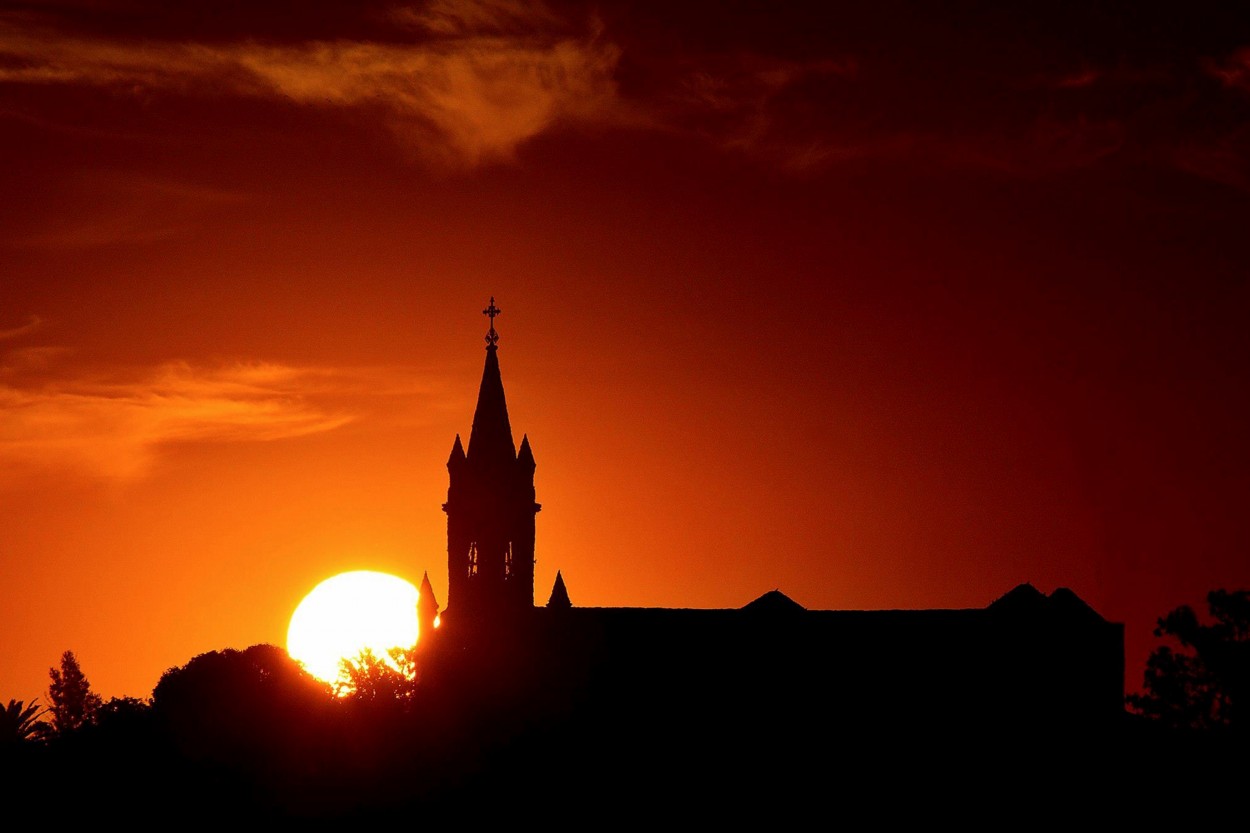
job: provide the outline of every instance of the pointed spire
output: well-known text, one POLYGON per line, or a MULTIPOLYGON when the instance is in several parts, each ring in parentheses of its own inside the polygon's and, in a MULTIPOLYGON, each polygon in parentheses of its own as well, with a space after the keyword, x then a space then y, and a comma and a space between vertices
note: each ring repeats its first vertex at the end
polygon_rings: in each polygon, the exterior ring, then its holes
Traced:
POLYGON ((499 313, 492 300, 491 305, 485 312, 492 318, 492 326, 487 338, 488 342, 486 359, 467 451, 467 458, 474 463, 496 464, 515 461, 516 449, 512 437, 495 343, 498 339, 493 326, 493 317, 499 313))
POLYGON ((552 591, 546 606, 552 609, 567 609, 572 607, 571 602, 561 573, 558 569, 552 591))
POLYGON ((419 589, 418 605, 424 608, 431 606, 436 613, 438 609, 437 602, 431 585, 428 576, 428 569, 424 574, 419 589))
POLYGON ((461 441, 460 435, 457 433, 451 453, 447 462, 449 468, 465 461, 466 457, 461 441))
POLYGON ((424 649, 431 644, 434 631, 438 624, 439 607, 429 580, 427 569, 424 574, 418 592, 417 607, 418 629, 418 647, 424 649))
POLYGON ((518 464, 522 467, 527 467, 531 469, 537 468, 527 435, 523 435, 523 439, 517 456, 518 464))

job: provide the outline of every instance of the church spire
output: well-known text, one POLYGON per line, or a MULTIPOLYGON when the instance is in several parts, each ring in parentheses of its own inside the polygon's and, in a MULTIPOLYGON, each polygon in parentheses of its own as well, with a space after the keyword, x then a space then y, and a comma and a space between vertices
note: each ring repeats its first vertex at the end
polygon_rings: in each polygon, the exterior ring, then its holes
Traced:
POLYGON ((467 451, 470 463, 488 466, 516 460, 516 451, 511 431, 497 355, 498 334, 494 327, 494 319, 502 311, 496 307, 492 295, 489 306, 482 312, 490 318, 490 328, 485 338, 487 354, 467 451))
POLYGON ((442 506, 448 517, 448 586, 443 618, 452 631, 459 627, 487 626, 534 606, 535 515, 542 507, 535 500, 534 477, 535 461, 527 438, 523 440, 519 454, 514 445, 497 354, 498 334, 493 324, 500 311, 492 298, 483 313, 491 320, 486 339, 486 357, 471 431, 464 451, 457 437, 448 462, 448 501, 442 506))

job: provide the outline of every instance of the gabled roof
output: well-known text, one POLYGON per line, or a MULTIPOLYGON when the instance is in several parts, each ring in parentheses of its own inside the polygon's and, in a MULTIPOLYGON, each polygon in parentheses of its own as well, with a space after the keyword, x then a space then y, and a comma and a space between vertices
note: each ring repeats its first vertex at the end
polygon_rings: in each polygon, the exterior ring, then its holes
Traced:
POLYGON ((1069 588, 1062 587, 1056 589, 1050 594, 1049 599, 1052 607, 1058 614, 1075 618, 1077 617, 1089 620, 1106 621, 1103 617, 1069 588))
POLYGON ((1029 583, 1019 585, 990 604, 987 609, 1015 615, 1029 616, 1040 615, 1060 617, 1066 619, 1083 619, 1089 621, 1105 621, 1105 619, 1071 590, 1065 587, 1057 588, 1048 597, 1029 583))
POLYGON ((741 610, 770 614, 788 614, 805 610, 805 608, 793 600, 777 589, 769 591, 744 606, 741 610))
POLYGON ((1030 613, 1040 611, 1047 607, 1047 600, 1044 594, 1035 588, 1031 583, 1026 582, 1017 586, 989 604, 986 609, 1014 613, 1030 613))

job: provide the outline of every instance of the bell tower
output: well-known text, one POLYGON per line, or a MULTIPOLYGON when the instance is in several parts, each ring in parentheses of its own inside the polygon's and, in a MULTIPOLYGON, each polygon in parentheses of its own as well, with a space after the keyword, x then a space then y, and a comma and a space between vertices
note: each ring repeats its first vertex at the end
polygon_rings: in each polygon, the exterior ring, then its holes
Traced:
POLYGON ((470 623, 483 625, 533 608, 535 516, 542 506, 535 502, 534 474, 536 466, 527 437, 523 437, 519 451, 514 446, 498 360, 498 334, 492 324, 500 312, 492 298, 483 313, 491 320, 486 339, 486 357, 467 450, 457 434, 448 461, 449 485, 447 502, 442 506, 448 517, 448 595, 444 613, 446 623, 455 629, 470 623))

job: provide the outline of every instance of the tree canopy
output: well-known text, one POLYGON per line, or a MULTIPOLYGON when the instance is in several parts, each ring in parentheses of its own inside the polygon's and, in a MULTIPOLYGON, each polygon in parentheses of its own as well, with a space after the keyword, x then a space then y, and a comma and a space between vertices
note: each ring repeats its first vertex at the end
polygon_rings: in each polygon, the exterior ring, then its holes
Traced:
POLYGON ((1129 707, 1174 728, 1247 731, 1246 694, 1250 679, 1250 590, 1231 591, 1218 589, 1207 594, 1208 618, 1203 622, 1191 606, 1183 605, 1157 620, 1155 635, 1173 642, 1157 647, 1148 659, 1142 694, 1128 696, 1129 707))

